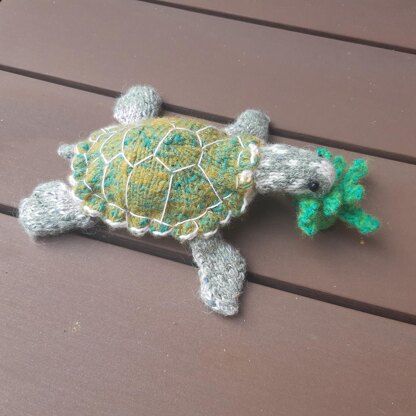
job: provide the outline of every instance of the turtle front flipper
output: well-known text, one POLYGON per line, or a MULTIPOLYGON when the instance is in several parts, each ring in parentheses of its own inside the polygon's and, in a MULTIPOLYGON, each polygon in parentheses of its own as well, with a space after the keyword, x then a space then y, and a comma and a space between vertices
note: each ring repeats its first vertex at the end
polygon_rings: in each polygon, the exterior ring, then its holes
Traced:
POLYGON ((228 135, 234 135, 247 134, 255 136, 261 139, 266 142, 268 140, 268 136, 270 119, 268 115, 262 111, 249 109, 245 111, 239 115, 235 122, 226 127, 225 130, 228 135))
POLYGON ((200 285, 200 296, 202 300, 209 308, 215 312, 225 316, 235 315, 238 311, 239 305, 239 296, 241 295, 245 279, 246 271, 246 264, 244 259, 238 251, 238 250, 223 240, 219 234, 207 239, 197 237, 189 242, 192 252, 194 260, 199 269, 200 285))
POLYGON ((152 86, 135 86, 130 88, 127 92, 117 99, 114 109, 113 116, 120 124, 137 124, 146 119, 157 117, 161 111, 162 100, 157 91, 152 86))

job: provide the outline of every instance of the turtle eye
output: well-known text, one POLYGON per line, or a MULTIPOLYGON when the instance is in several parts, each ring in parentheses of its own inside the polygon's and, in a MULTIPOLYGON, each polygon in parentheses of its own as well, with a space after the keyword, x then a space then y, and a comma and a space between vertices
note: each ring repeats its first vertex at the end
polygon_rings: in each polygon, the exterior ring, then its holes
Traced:
POLYGON ((310 191, 315 192, 319 190, 320 186, 319 182, 314 180, 312 180, 308 182, 307 186, 310 191))

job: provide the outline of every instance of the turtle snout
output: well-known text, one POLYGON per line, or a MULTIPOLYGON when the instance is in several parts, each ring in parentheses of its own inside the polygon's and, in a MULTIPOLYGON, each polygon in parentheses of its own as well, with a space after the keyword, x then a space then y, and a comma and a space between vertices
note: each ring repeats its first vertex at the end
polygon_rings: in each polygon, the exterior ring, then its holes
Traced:
POLYGON ((325 159, 320 161, 319 165, 316 172, 316 178, 309 181, 308 185, 308 189, 313 192, 319 192, 319 194, 325 194, 330 191, 334 183, 336 177, 336 173, 333 164, 325 159))

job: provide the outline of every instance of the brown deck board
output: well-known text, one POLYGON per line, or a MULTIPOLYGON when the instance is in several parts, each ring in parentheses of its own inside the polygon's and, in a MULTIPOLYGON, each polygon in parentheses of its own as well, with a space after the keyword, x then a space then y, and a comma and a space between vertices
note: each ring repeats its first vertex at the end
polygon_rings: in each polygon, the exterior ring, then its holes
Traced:
POLYGON ((242 314, 235 319, 225 319, 205 312, 196 295, 197 281, 194 268, 77 236, 67 236, 33 244, 25 235, 14 218, 0 215, 0 271, 2 289, 0 293, 0 355, 0 413, 9 416, 80 415, 201 415, 302 415, 315 416, 374 415, 409 416, 416 412, 416 397, 414 383, 416 372, 415 351, 416 335, 413 326, 308 299, 254 284, 247 285, 242 314))
POLYGON ((46 0, 40 3, 17 0, 3 3, 0 18, 0 48, 2 64, 51 75, 104 88, 120 90, 134 83, 150 83, 159 89, 168 103, 221 116, 233 117, 248 106, 261 108, 271 115, 275 127, 292 132, 315 137, 310 140, 322 140, 412 162, 416 161, 414 115, 416 108, 416 56, 257 25, 135 1, 77 0, 70 2, 46 0))
MULTIPOLYGON (((409 189, 416 189, 416 166, 375 158, 370 158, 371 173, 367 182, 368 198, 364 205, 370 211, 380 216, 384 228, 373 238, 362 238, 357 233, 342 226, 318 236, 313 240, 302 237, 295 227, 294 210, 287 201, 262 198, 255 202, 244 221, 236 220, 234 224, 226 233, 228 238, 236 244, 247 258, 250 272, 260 279, 278 287, 286 284, 300 286, 310 291, 321 291, 334 296, 341 296, 356 302, 364 302, 414 315, 416 311, 414 296, 416 285, 414 271, 416 266, 413 245, 415 230, 416 201, 409 189)), ((59 144, 75 142, 84 138, 90 131, 111 123, 111 109, 114 101, 110 98, 7 73, 0 73, 0 82, 3 98, 0 103, 0 131, 3 138, 0 142, 2 161, 0 165, 0 204, 16 207, 20 199, 28 195, 39 182, 55 179, 65 179, 69 173, 69 165, 55 154, 59 144)), ((139 239, 121 231, 115 233, 105 233, 99 238, 190 263, 190 258, 184 247, 169 238, 162 239, 148 238, 139 239)), ((349 159, 359 155, 347 153, 349 159)), ((274 136, 273 139, 294 143, 274 136)))
POLYGON ((196 10, 200 9, 209 12, 220 13, 237 18, 246 18, 250 20, 257 20, 261 23, 281 25, 303 30, 342 37, 357 39, 359 41, 366 41, 412 49, 416 49, 416 3, 411 0, 397 0, 393 2, 389 0, 380 0, 376 2, 369 0, 351 0, 347 1, 321 0, 311 2, 307 0, 226 0, 166 0, 162 2, 176 6, 186 6, 196 10))

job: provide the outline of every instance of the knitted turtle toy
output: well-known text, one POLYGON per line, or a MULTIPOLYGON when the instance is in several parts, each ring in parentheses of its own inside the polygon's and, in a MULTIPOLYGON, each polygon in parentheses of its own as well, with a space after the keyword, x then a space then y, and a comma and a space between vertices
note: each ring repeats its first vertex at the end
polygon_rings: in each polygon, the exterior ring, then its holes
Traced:
MULTIPOLYGON (((223 315, 232 315, 238 312, 238 298, 242 291, 246 272, 246 264, 239 251, 223 240, 218 230, 233 218, 242 214, 256 193, 287 192, 298 196, 300 209, 305 209, 305 199, 321 199, 330 192, 337 178, 337 172, 331 160, 315 152, 282 144, 267 144, 269 119, 264 113, 254 110, 244 111, 234 123, 223 129, 208 125, 200 121, 175 117, 158 117, 162 101, 157 92, 150 86, 140 86, 132 88, 117 100, 114 110, 114 117, 120 124, 106 127, 92 133, 88 139, 75 145, 62 145, 57 153, 71 161, 72 174, 69 179, 72 189, 59 180, 39 185, 30 196, 21 202, 19 212, 20 223, 32 237, 52 235, 93 226, 99 218, 112 227, 125 227, 134 235, 140 237, 147 233, 157 236, 171 236, 180 241, 189 243, 195 261, 199 269, 201 298, 208 307, 223 315)), ((307 220, 317 217, 317 209, 307 220)))

